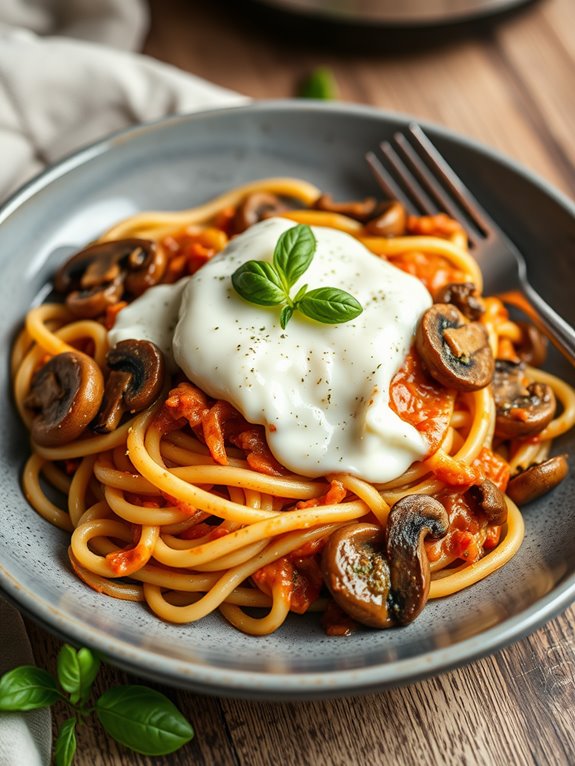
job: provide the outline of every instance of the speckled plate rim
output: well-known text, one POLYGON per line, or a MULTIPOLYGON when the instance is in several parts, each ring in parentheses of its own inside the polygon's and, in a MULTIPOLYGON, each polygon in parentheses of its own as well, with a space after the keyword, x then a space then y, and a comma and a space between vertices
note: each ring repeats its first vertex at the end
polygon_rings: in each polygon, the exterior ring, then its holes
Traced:
MULTIPOLYGON (((277 699, 298 699, 373 692, 384 687, 401 685, 454 668, 479 658, 524 637, 568 607, 575 599, 575 572, 562 580, 551 590, 517 615, 503 620, 497 625, 460 642, 405 659, 370 667, 321 673, 305 672, 294 674, 231 670, 165 657, 143 648, 137 648, 69 615, 20 584, 0 562, 0 588, 19 608, 50 630, 75 643, 90 646, 112 663, 145 677, 199 692, 239 697, 277 699)), ((169 117, 115 133, 92 145, 70 155, 32 179, 7 200, 0 209, 0 224, 40 190, 72 170, 113 148, 145 133, 153 133, 167 123, 200 121, 221 115, 233 119, 234 113, 252 112, 260 116, 274 112, 330 112, 336 119, 338 115, 352 115, 385 121, 413 122, 413 116, 358 105, 284 100, 280 101, 264 101, 237 107, 229 107, 169 117)), ((567 211, 575 221, 575 204, 563 194, 534 173, 500 153, 438 125, 417 119, 424 128, 448 141, 461 145, 506 167, 535 186, 567 211)))

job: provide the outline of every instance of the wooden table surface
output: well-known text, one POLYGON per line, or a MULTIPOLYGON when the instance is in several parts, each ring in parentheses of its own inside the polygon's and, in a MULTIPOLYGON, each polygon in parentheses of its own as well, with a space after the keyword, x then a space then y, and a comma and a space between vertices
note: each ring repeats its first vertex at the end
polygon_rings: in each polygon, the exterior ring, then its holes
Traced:
MULTIPOLYGON (((328 65, 336 75, 342 99, 405 112, 440 123, 507 153, 575 197, 575 0, 542 0, 492 22, 424 33, 365 35, 296 24, 273 16, 262 23, 250 4, 192 0, 152 0, 152 28, 145 47, 147 53, 221 85, 258 99, 293 97, 298 80, 317 65, 328 65)), ((533 635, 494 655, 466 667, 414 685, 361 698, 282 704, 259 703, 206 697, 164 688, 195 726, 198 736, 181 751, 167 758, 149 759, 119 748, 95 727, 80 732, 77 766, 166 763, 246 766, 320 764, 465 764, 508 765, 515 764, 575 765, 575 610, 574 606, 533 635)), ((30 623, 30 635, 38 664, 53 668, 60 642, 30 623)), ((135 680, 113 668, 103 670, 99 687, 135 680)))

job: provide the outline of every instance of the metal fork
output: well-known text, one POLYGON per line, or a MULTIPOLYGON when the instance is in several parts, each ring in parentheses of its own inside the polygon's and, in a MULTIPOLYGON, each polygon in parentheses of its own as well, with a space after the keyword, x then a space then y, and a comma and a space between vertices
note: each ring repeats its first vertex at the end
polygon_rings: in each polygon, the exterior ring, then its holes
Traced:
POLYGON ((499 294, 520 291, 523 299, 515 302, 510 294, 509 301, 523 308, 570 362, 575 365, 575 330, 529 285, 525 261, 518 249, 478 202, 423 131, 417 124, 411 124, 406 133, 396 133, 392 142, 386 141, 381 144, 382 160, 373 152, 366 153, 366 159, 378 183, 388 198, 400 200, 409 213, 431 215, 442 211, 459 221, 467 232, 469 243, 487 281, 499 294))

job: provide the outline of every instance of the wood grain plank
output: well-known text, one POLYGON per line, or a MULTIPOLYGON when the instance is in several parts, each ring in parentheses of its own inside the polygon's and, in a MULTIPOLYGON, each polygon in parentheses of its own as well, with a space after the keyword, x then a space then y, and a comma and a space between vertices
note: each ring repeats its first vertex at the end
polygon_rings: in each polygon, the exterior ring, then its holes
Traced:
POLYGON ((575 745, 573 737, 575 718, 575 608, 571 607, 565 614, 515 646, 512 656, 504 653, 494 656, 505 677, 510 691, 517 700, 517 706, 524 718, 524 728, 533 733, 535 727, 537 736, 532 736, 528 742, 536 763, 575 764, 575 745))
MULTIPOLYGON (((128 752, 108 739, 97 725, 81 730, 77 764, 149 766, 153 763, 185 763, 262 766, 281 760, 287 766, 300 766, 304 752, 308 763, 338 765, 389 762, 399 764, 420 763, 507 765, 513 763, 570 765, 575 762, 575 745, 572 734, 575 723, 575 606, 524 641, 458 670, 405 687, 363 697, 298 703, 269 703, 209 698, 154 685, 169 696, 192 722, 196 730, 195 741, 167 759, 151 759, 128 752)), ((60 642, 31 623, 29 630, 38 664, 53 669, 60 642)), ((107 665, 101 672, 96 693, 118 683, 148 683, 107 665)), ((55 729, 67 717, 62 707, 55 716, 55 729)))
MULTIPOLYGON (((484 764, 488 766, 507 766, 511 764, 572 764, 575 760, 575 749, 570 731, 575 723, 573 696, 573 643, 556 641, 565 630, 566 618, 561 618, 533 635, 529 643, 523 642, 465 668, 406 687, 360 698, 318 702, 270 705, 237 701, 223 701, 241 765, 263 766, 281 757, 285 766, 300 765, 303 752, 312 764, 429 763, 456 764, 484 764), (565 697, 561 715, 561 725, 557 727, 555 706, 545 708, 546 692, 542 694, 542 705, 535 710, 530 706, 531 694, 529 674, 523 676, 518 672, 531 645, 542 651, 547 635, 552 637, 554 669, 550 671, 565 697), (253 742, 260 739, 267 741, 265 751, 254 751, 253 742), (572 669, 563 676, 564 665, 572 669), (534 719, 538 727, 534 737, 534 719)), ((568 616, 575 616, 573 607, 568 616)))
MULTIPOLYGON (((546 147, 550 156, 563 179, 563 189, 575 195, 575 145, 572 138, 575 133, 575 111, 573 107, 573 93, 575 89, 575 45, 569 45, 572 35, 563 35, 552 16, 548 18, 542 13, 538 24, 528 24, 526 18, 518 19, 517 27, 512 30, 504 27, 495 34, 491 51, 502 78, 515 95, 515 99, 526 122, 530 123, 546 147)), ((562 14, 562 24, 573 29, 575 25, 575 4, 566 0, 558 0, 552 3, 546 3, 541 10, 560 9, 562 14)))
POLYGON ((152 7, 156 23, 145 47, 148 53, 207 79, 255 98, 292 97, 303 74, 322 64, 334 69, 343 101, 366 103, 432 120, 483 142, 511 156, 566 191, 571 190, 572 176, 563 171, 575 149, 569 139, 575 118, 572 99, 565 97, 575 78, 570 42, 559 46, 556 39, 568 39, 560 20, 562 8, 569 6, 567 25, 574 11, 572 0, 554 0, 537 4, 495 26, 472 25, 460 36, 444 32, 430 32, 428 41, 419 32, 403 37, 405 48, 399 51, 394 47, 355 53, 337 45, 330 49, 307 36, 301 39, 256 23, 230 8, 231 15, 221 14, 214 5, 191 0, 153 0, 152 7), (547 124, 550 119, 560 139, 557 146, 549 138, 547 124), (527 68, 534 49, 542 52, 527 68))

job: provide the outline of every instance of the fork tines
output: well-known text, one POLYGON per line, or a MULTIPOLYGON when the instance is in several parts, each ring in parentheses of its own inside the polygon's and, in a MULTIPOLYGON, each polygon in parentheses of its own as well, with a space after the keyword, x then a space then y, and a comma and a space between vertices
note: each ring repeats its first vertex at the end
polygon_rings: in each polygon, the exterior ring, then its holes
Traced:
POLYGON ((406 133, 397 132, 391 141, 380 143, 381 159, 373 152, 368 152, 365 157, 378 183, 387 197, 399 200, 409 212, 418 215, 433 215, 443 211, 460 222, 467 231, 470 245, 476 245, 487 237, 494 225, 490 218, 422 130, 417 124, 410 124, 406 133))

